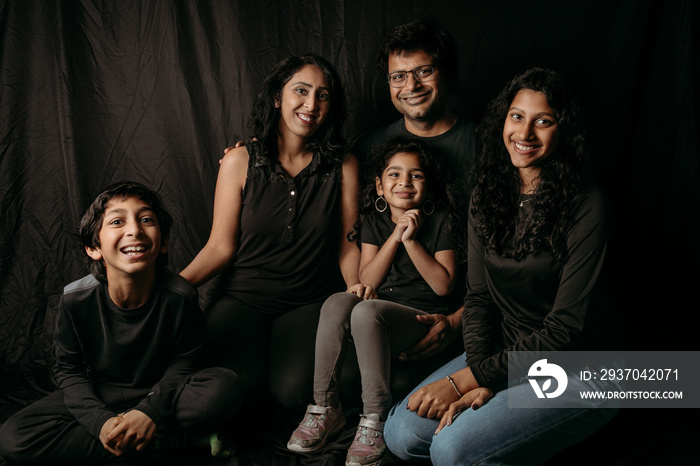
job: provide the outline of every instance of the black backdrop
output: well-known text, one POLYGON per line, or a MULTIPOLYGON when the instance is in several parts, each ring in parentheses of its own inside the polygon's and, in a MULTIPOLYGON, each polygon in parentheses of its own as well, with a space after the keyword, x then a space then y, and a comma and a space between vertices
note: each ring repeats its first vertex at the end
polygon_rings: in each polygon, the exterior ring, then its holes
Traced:
POLYGON ((50 344, 61 287, 86 273, 76 235, 79 218, 93 197, 110 183, 128 178, 159 189, 175 219, 169 259, 173 269, 182 270, 208 238, 218 163, 223 148, 248 135, 245 123, 259 82, 277 61, 289 55, 314 52, 328 58, 338 69, 346 89, 350 115, 345 129, 349 138, 398 118, 373 57, 381 38, 396 24, 419 18, 434 18, 458 40, 460 54, 460 89, 453 102, 456 111, 477 121, 486 104, 513 74, 533 65, 552 67, 568 77, 585 106, 595 171, 613 202, 618 223, 607 266, 607 280, 624 323, 618 339, 628 349, 698 349, 698 329, 691 323, 698 313, 700 196, 698 135, 699 5, 692 1, 445 1, 390 0, 168 1, 54 1, 0 0, 0 396, 28 398, 22 387, 49 390, 50 344))

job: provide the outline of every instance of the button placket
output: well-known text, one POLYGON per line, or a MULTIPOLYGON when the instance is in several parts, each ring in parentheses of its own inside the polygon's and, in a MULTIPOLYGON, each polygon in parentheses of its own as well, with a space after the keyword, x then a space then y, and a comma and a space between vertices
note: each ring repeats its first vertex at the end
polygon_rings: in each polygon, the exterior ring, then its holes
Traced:
POLYGON ((287 177, 286 181, 288 190, 287 203, 287 214, 285 220, 285 228, 283 236, 283 242, 288 243, 292 242, 294 239, 296 210, 298 195, 298 190, 294 179, 287 177))

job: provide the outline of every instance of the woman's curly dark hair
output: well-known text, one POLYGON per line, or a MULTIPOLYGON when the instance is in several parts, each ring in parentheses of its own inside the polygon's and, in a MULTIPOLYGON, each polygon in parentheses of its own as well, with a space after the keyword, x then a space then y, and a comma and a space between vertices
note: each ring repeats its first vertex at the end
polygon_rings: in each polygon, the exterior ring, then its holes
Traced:
POLYGON ((313 53, 301 56, 294 56, 283 59, 271 71, 265 79, 254 103, 253 110, 249 123, 253 135, 247 143, 252 146, 258 146, 260 153, 268 157, 276 157, 278 150, 278 129, 280 114, 279 108, 275 108, 275 102, 281 99, 284 86, 289 82, 293 75, 306 65, 312 65, 317 67, 322 71, 327 84, 330 89, 330 108, 325 120, 308 141, 306 149, 315 153, 319 153, 324 161, 328 163, 342 163, 346 153, 345 141, 342 132, 342 127, 346 117, 345 94, 339 76, 331 64, 323 58, 313 53))
POLYGON ((478 129, 480 147, 475 166, 476 186, 473 192, 471 214, 475 217, 476 232, 487 248, 499 254, 521 259, 528 253, 551 251, 557 260, 562 260, 566 254, 565 229, 577 197, 588 181, 585 145, 585 136, 579 107, 576 99, 560 75, 552 70, 532 68, 512 79, 501 93, 490 104, 478 129), (533 213, 519 221, 519 199, 521 192, 521 181, 518 170, 512 163, 503 139, 503 128, 511 104, 517 93, 524 89, 540 92, 544 94, 557 119, 558 143, 553 152, 543 161, 536 191, 529 202, 533 213))
POLYGON ((362 183, 363 188, 360 193, 358 220, 348 237, 349 241, 356 241, 359 247, 361 240, 360 235, 362 223, 375 211, 375 202, 378 197, 376 190, 376 178, 380 179, 391 158, 398 153, 408 153, 417 155, 427 183, 428 191, 428 199, 434 202, 436 209, 445 209, 448 213, 455 244, 455 249, 458 259, 462 260, 466 259, 466 210, 460 207, 460 199, 467 197, 464 192, 457 193, 455 185, 439 155, 435 153, 427 143, 419 139, 406 136, 395 136, 371 152, 370 159, 364 174, 365 178, 362 183))

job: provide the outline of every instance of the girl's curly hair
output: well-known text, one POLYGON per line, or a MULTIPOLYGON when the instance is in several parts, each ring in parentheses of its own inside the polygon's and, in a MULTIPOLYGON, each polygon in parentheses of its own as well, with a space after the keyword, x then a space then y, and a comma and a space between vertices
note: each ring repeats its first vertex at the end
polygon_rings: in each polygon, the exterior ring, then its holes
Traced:
POLYGON ((457 193, 452 179, 439 155, 435 153, 427 143, 419 139, 405 136, 395 136, 371 152, 369 161, 366 165, 367 169, 364 173, 365 178, 362 182, 363 188, 360 193, 358 221, 348 236, 348 240, 357 242, 359 247, 361 240, 360 235, 362 223, 375 209, 375 202, 378 197, 376 190, 376 178, 380 179, 391 158, 398 153, 409 153, 417 155, 426 178, 429 198, 435 205, 437 209, 443 209, 447 211, 449 216, 451 229, 455 243, 455 249, 458 259, 466 260, 466 210, 461 202, 468 196, 463 192, 457 193))
POLYGON ((565 229, 578 195, 588 181, 584 133, 579 106, 575 97, 560 75, 554 71, 540 68, 532 68, 512 79, 501 93, 491 102, 477 131, 481 150, 477 156, 475 169, 476 185, 472 195, 471 215, 475 218, 476 232, 487 248, 499 254, 521 259, 528 253, 551 251, 557 260, 562 260, 566 253, 565 229), (511 104, 517 93, 524 89, 544 93, 549 106, 555 111, 559 141, 553 152, 543 161, 536 191, 531 200, 532 214, 519 220, 519 197, 521 193, 521 182, 518 170, 512 163, 503 139, 504 123, 511 104))
POLYGON ((266 77, 256 98, 249 124, 253 134, 247 144, 254 146, 266 157, 275 157, 278 151, 277 147, 278 127, 280 115, 279 109, 274 107, 274 102, 281 99, 283 88, 300 69, 307 65, 314 65, 322 71, 327 84, 330 89, 330 108, 324 122, 315 132, 307 143, 307 150, 320 154, 323 161, 330 164, 342 164, 347 151, 342 129, 346 116, 345 94, 339 76, 331 64, 323 58, 313 53, 301 56, 293 56, 284 59, 277 64, 266 77))

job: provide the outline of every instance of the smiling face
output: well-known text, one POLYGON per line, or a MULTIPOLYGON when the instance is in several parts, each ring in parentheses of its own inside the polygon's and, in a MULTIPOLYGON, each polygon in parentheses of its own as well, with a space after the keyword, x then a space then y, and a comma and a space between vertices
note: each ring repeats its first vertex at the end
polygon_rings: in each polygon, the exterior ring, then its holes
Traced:
POLYGON ((128 197, 124 199, 115 198, 106 205, 99 234, 100 246, 92 248, 86 246, 86 252, 94 260, 104 262, 108 282, 113 283, 125 278, 143 277, 155 273, 155 262, 159 255, 167 253, 167 243, 161 241, 161 232, 156 216, 151 207, 137 197, 128 197))
POLYGON ((284 136, 292 135, 308 140, 323 123, 328 114, 331 103, 331 92, 321 69, 312 65, 305 65, 296 72, 283 87, 280 100, 275 105, 280 107, 279 132, 284 136))
POLYGON ((412 153, 398 152, 390 158, 380 178, 375 178, 377 195, 384 197, 391 209, 392 218, 398 218, 407 210, 420 207, 427 197, 427 181, 418 156, 412 153))
MULTIPOLYGON (((442 117, 447 110, 447 106, 443 101, 448 92, 448 85, 440 71, 440 67, 436 67, 431 81, 417 82, 413 73, 408 73, 406 85, 400 88, 389 87, 392 101, 397 110, 408 120, 414 120, 422 122, 436 120, 442 117)), ((388 57, 388 73, 393 73, 399 71, 409 71, 424 65, 434 65, 431 56, 424 51, 418 51, 407 54, 401 53, 394 53, 388 57)))
POLYGON ((520 174, 525 186, 530 186, 530 182, 538 176, 543 162, 548 158, 555 149, 559 140, 556 112, 550 107, 544 93, 527 89, 522 89, 517 93, 510 106, 503 129, 503 139, 510 156, 512 164, 519 169, 520 174))

